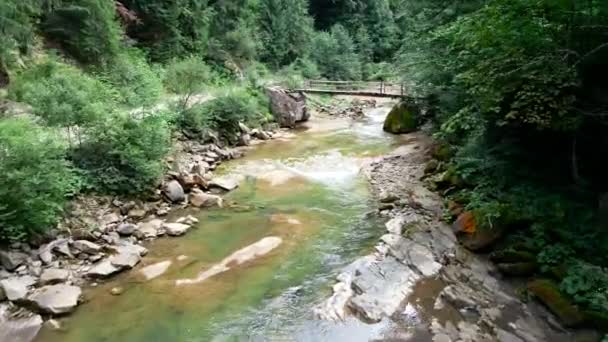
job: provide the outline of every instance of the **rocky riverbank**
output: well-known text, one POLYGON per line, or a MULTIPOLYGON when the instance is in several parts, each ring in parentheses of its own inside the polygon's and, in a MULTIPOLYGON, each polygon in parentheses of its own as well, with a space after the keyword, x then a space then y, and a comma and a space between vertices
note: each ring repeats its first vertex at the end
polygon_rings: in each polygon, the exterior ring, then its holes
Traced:
POLYGON ((315 310, 318 316, 330 320, 341 320, 350 314, 370 324, 388 320, 401 327, 392 334, 396 340, 413 341, 497 341, 519 342, 554 341, 598 341, 602 337, 594 331, 580 330, 575 332, 564 329, 556 318, 535 302, 526 302, 518 292, 518 288, 503 278, 493 264, 461 247, 450 226, 443 222, 443 201, 440 196, 428 190, 423 181, 425 168, 431 153, 432 141, 421 132, 408 135, 408 142, 392 153, 371 163, 365 170, 373 193, 379 201, 378 214, 387 218, 386 231, 374 252, 353 262, 338 277, 338 283, 333 286, 333 295, 315 310))
MULTIPOLYGON (((160 186, 149 198, 136 200, 87 195, 74 199, 64 221, 50 234, 30 243, 15 243, 0 251, 0 341, 31 341, 43 324, 49 324, 56 329, 60 328, 60 323, 52 318, 71 313, 84 299, 82 287, 95 286, 100 282, 136 266, 147 253, 146 243, 157 238, 182 236, 197 224, 198 220, 190 215, 182 217, 172 212, 190 207, 198 208, 225 207, 237 206, 237 203, 225 203, 221 194, 237 189, 240 179, 214 175, 214 171, 223 162, 243 156, 250 145, 255 145, 274 138, 279 138, 285 133, 276 127, 271 130, 250 129, 241 124, 241 147, 233 148, 222 147, 219 142, 206 144, 182 137, 176 141, 172 155, 166 160, 168 171, 160 186)), ((122 289, 112 289, 112 294, 119 295, 122 289)))

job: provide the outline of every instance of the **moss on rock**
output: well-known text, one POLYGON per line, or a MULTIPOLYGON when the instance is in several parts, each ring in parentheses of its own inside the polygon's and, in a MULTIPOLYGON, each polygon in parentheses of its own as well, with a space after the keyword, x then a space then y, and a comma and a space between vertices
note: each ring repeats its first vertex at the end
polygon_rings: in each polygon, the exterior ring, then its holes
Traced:
POLYGON ((554 313, 565 326, 570 327, 579 326, 585 319, 584 315, 579 311, 578 307, 571 302, 559 289, 558 285, 552 281, 547 279, 540 279, 529 282, 527 287, 530 293, 531 293, 548 308, 554 313))
POLYGON ((402 102, 394 106, 385 120, 383 128, 386 132, 397 134, 409 133, 415 131, 417 127, 417 119, 419 111, 417 107, 406 102, 402 102))

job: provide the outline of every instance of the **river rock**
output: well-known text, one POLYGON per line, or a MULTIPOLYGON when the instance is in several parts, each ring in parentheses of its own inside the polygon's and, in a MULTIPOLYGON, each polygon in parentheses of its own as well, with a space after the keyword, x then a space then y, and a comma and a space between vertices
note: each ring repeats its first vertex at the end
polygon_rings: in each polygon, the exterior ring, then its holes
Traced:
POLYGON ((414 105, 404 101, 393 107, 385 120, 383 127, 384 131, 395 134, 411 133, 417 129, 417 118, 419 115, 419 109, 414 105))
POLYGON ((89 241, 85 240, 77 240, 72 243, 72 247, 84 253, 91 254, 95 254, 101 251, 102 247, 99 245, 89 241))
POLYGON ((28 292, 28 288, 36 283, 36 279, 31 276, 22 276, 20 277, 16 277, 0 280, 0 286, 3 290, 6 297, 9 301, 17 301, 21 300, 25 298, 28 292))
POLYGON ((53 262, 54 258, 54 256, 52 253, 50 248, 48 248, 48 244, 40 247, 38 251, 38 255, 39 259, 43 262, 44 265, 49 265, 53 262))
POLYGON ((185 199, 185 195, 184 190, 178 180, 173 180, 171 181, 165 185, 164 189, 164 193, 167 198, 172 202, 174 202, 174 203, 183 201, 185 199))
POLYGON ((117 233, 123 236, 128 236, 132 235, 137 229, 137 227, 135 224, 127 223, 123 223, 118 226, 116 230, 117 233))
POLYGON ((129 209, 127 216, 132 219, 136 220, 140 220, 142 219, 147 215, 146 210, 139 208, 134 208, 130 210, 129 209))
POLYGON ((163 221, 158 219, 154 219, 149 221, 140 223, 139 224, 135 233, 136 236, 141 239, 157 237, 161 228, 163 224, 163 221))
POLYGON ((48 269, 45 269, 42 273, 38 282, 42 285, 51 285, 59 283, 62 283, 67 281, 69 277, 69 271, 63 269, 52 268, 48 269))
POLYGON ((101 218, 101 225, 105 227, 106 226, 113 224, 115 224, 122 221, 122 217, 118 214, 113 212, 105 215, 101 218))
POLYGON ((162 226, 166 231, 168 235, 173 236, 179 236, 183 235, 189 230, 191 226, 189 225, 178 223, 166 223, 162 226))
POLYGON ((251 143, 251 138, 250 134, 246 133, 241 133, 239 136, 239 138, 237 144, 239 146, 249 146, 251 143))
POLYGON ((216 195, 207 194, 201 191, 195 191, 190 194, 189 200, 190 204, 196 207, 202 208, 203 207, 207 208, 208 207, 223 207, 223 201, 221 197, 216 195))
POLYGON ((129 242, 124 240, 120 240, 118 245, 109 247, 114 253, 108 260, 112 266, 120 270, 127 268, 132 268, 136 265, 141 261, 141 257, 147 253, 147 249, 146 248, 129 242))
POLYGON ((209 185, 213 187, 216 187, 227 191, 231 191, 236 189, 239 185, 239 180, 234 177, 220 177, 212 180, 209 185))
POLYGON ((0 250, 0 264, 6 269, 10 271, 17 269, 20 265, 24 264, 27 259, 28 259, 28 255, 22 252, 14 251, 0 250))
POLYGON ((110 293, 114 296, 118 296, 123 294, 124 292, 124 288, 120 287, 113 287, 110 291, 110 293))
POLYGON ((85 275, 90 278, 105 278, 110 276, 120 271, 120 268, 115 266, 108 260, 104 260, 94 265, 89 271, 87 271, 85 275))
POLYGON ((51 314, 63 314, 71 312, 75 309, 78 304, 82 292, 80 287, 69 285, 61 284, 59 285, 49 285, 36 290, 28 297, 28 301, 32 303, 40 312, 51 314))
POLYGON ((0 305, 0 341, 13 342, 30 342, 34 340, 43 324, 43 321, 40 315, 31 314, 27 317, 13 318, 9 317, 9 305, 0 305))
POLYGON ((147 280, 151 280, 160 276, 166 272, 171 265, 173 263, 169 260, 165 261, 164 261, 144 267, 140 270, 140 272, 144 277, 147 280))
POLYGON ((297 122, 306 121, 309 119, 309 113, 306 107, 306 101, 304 95, 300 93, 298 94, 290 94, 280 87, 270 87, 266 89, 266 94, 270 97, 271 111, 277 123, 282 127, 294 128, 297 122))
POLYGON ((573 303, 571 303, 569 299, 561 293, 557 284, 550 280, 543 279, 540 279, 529 282, 527 288, 532 294, 555 314, 564 325, 568 327, 574 327, 580 325, 584 320, 584 316, 573 303))

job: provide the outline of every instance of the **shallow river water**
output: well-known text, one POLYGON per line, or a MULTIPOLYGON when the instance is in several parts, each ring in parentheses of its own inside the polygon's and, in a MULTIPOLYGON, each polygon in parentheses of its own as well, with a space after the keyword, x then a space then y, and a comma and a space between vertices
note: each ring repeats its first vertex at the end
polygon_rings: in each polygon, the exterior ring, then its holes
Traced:
POLYGON ((288 138, 277 139, 252 148, 244 158, 223 164, 221 172, 239 175, 243 178, 240 188, 226 196, 226 201, 239 204, 230 208, 207 211, 179 213, 196 215, 201 222, 184 237, 159 239, 147 245, 150 252, 138 267, 103 284, 85 290, 86 301, 72 315, 62 319, 63 331, 43 330, 36 340, 45 342, 160 341, 350 341, 365 340, 382 334, 374 328, 354 320, 347 323, 334 323, 319 321, 313 316, 312 308, 329 295, 334 278, 341 268, 371 249, 383 231, 383 225, 368 214, 373 208, 366 183, 359 171, 361 166, 373 158, 395 148, 399 143, 398 138, 382 133, 382 120, 391 107, 387 105, 368 111, 366 118, 354 122, 344 119, 325 120, 314 117, 308 128, 288 138), (279 244, 266 254, 242 263, 231 262, 219 273, 196 282, 177 285, 179 279, 193 279, 239 250, 268 237, 278 238, 279 244), (165 274, 146 282, 138 271, 143 267, 161 262, 170 265, 165 274), (110 289, 119 286, 125 290, 121 296, 111 296, 110 289))

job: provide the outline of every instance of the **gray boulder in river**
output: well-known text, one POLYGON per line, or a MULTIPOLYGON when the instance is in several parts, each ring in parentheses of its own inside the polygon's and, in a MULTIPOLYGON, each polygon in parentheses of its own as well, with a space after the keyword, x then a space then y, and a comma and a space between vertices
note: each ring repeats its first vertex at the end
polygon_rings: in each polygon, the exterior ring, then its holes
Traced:
POLYGON ((270 99, 271 111, 276 120, 281 127, 287 127, 294 128, 297 122, 307 121, 311 115, 307 111, 305 98, 303 94, 294 94, 286 92, 285 90, 279 87, 270 87, 266 89, 266 93, 270 99))

